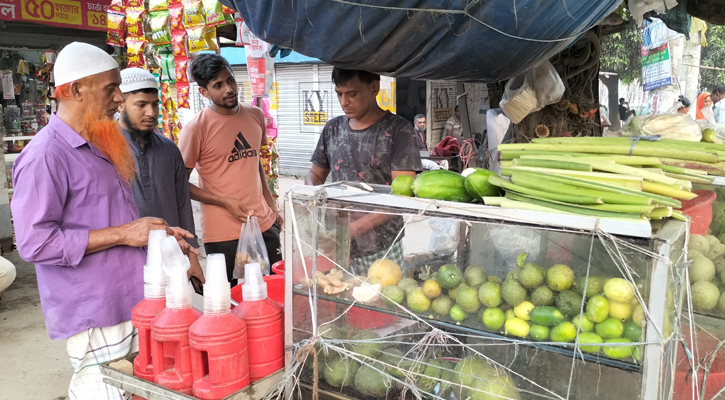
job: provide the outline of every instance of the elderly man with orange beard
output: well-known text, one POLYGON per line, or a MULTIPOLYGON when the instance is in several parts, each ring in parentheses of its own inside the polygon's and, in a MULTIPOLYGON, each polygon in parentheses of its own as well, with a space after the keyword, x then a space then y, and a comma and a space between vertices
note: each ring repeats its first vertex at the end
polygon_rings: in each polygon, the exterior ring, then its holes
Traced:
POLYGON ((98 47, 76 42, 65 47, 58 56, 54 69, 59 105, 58 111, 16 160, 13 173, 15 192, 12 207, 19 253, 27 261, 35 264, 42 307, 50 339, 67 339, 67 350, 74 370, 69 389, 69 399, 125 399, 127 395, 119 389, 103 384, 99 364, 129 354, 139 346, 131 321, 131 308, 143 298, 143 270, 149 231, 162 229, 175 236, 185 251, 194 251, 183 239, 194 237, 180 228, 169 228, 162 218, 139 218, 131 187, 135 171, 132 153, 113 116, 124 99, 120 90, 121 78, 116 61, 98 47))

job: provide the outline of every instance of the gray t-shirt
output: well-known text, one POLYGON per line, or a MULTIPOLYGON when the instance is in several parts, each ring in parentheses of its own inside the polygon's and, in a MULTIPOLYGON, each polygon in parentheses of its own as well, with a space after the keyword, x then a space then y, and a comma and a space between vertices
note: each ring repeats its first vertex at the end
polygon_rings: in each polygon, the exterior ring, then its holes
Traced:
MULTIPOLYGON (((362 130, 351 130, 347 117, 341 116, 334 118, 328 122, 323 130, 311 160, 314 165, 330 170, 332 181, 348 181, 390 185, 392 180, 392 171, 421 171, 422 167, 413 126, 410 122, 388 111, 384 116, 369 127, 362 130)), ((372 230, 353 239, 351 245, 351 259, 371 255, 384 250, 394 243, 394 239, 403 226, 403 217, 394 217, 372 230)), ((368 213, 352 213, 351 220, 357 220, 368 213)))

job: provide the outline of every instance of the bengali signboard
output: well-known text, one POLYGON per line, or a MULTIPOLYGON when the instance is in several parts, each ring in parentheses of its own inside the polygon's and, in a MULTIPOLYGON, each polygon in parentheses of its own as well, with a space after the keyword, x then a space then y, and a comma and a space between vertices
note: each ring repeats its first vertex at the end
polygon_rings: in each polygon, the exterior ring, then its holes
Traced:
POLYGON ((668 44, 666 43, 656 48, 648 50, 643 46, 641 53, 643 85, 644 92, 672 84, 672 72, 668 44))
POLYGON ((107 27, 107 11, 111 0, 0 0, 0 20, 11 21, 22 21, 48 25, 86 30, 105 31, 107 27))

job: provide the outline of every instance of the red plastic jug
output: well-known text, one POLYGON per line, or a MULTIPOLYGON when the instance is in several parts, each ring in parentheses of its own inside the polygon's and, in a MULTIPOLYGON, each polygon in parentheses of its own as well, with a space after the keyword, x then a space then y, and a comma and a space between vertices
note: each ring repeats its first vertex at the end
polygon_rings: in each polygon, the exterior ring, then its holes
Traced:
POLYGON ((192 396, 193 381, 192 377, 191 356, 189 341, 189 328, 203 314, 192 307, 180 309, 166 308, 152 321, 152 358, 155 376, 154 382, 168 388, 192 396), (162 361, 163 357, 164 345, 170 346, 173 350, 174 360, 173 364, 168 369, 162 361))
POLYGON ((250 382, 247 346, 247 331, 245 321, 229 312, 222 314, 205 314, 190 327, 189 334, 192 361, 193 381, 193 396, 203 400, 216 400, 221 399, 247 386, 250 382))
MULTIPOLYGON (((134 375, 145 380, 153 382, 155 376, 153 371, 152 354, 151 322, 160 312, 164 310, 166 303, 165 299, 142 299, 132 310, 132 325, 138 329, 139 352, 134 361, 134 375)), ((173 364, 174 360, 171 346, 166 345, 163 350, 165 368, 170 368, 173 364)))
POLYGON ((244 320, 247 327, 250 381, 255 382, 275 372, 284 367, 284 331, 283 310, 281 306, 268 298, 257 301, 243 301, 231 312, 244 320))

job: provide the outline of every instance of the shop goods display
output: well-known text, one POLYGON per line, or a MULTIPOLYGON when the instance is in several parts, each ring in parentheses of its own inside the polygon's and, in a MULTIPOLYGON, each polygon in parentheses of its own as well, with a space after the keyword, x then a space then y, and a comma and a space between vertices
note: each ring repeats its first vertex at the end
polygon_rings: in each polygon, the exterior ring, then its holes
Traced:
POLYGON ((390 189, 373 185, 374 193, 363 193, 334 186, 318 189, 299 186, 290 194, 285 205, 288 237, 285 249, 287 286, 292 289, 292 341, 286 344, 295 354, 286 375, 293 381, 299 378, 306 386, 352 398, 395 398, 407 393, 415 398, 451 399, 538 398, 655 398, 671 388, 672 380, 660 371, 672 370, 678 343, 672 335, 676 330, 680 306, 686 294, 681 266, 685 261, 686 223, 671 219, 647 236, 614 236, 598 228, 589 231, 533 225, 523 220, 491 219, 484 206, 437 206, 438 197, 474 198, 466 190, 466 179, 480 172, 479 195, 500 190, 486 185, 496 176, 485 171, 469 171, 467 176, 451 173, 422 174, 417 180, 393 183, 395 195, 387 194, 390 189), (440 255, 426 249, 431 233, 423 231, 432 217, 459 220, 460 242, 453 254, 440 255), (377 238, 350 235, 355 222, 383 214, 392 222, 376 227, 377 238), (404 237, 404 246, 417 249, 415 254, 395 255, 394 237, 404 237), (380 246, 374 256, 356 256, 361 246, 372 242, 380 246), (406 198, 410 187, 420 199, 406 198), (599 385, 600 391, 591 391, 591 384, 599 385), (420 198, 421 191, 434 199, 420 198))

